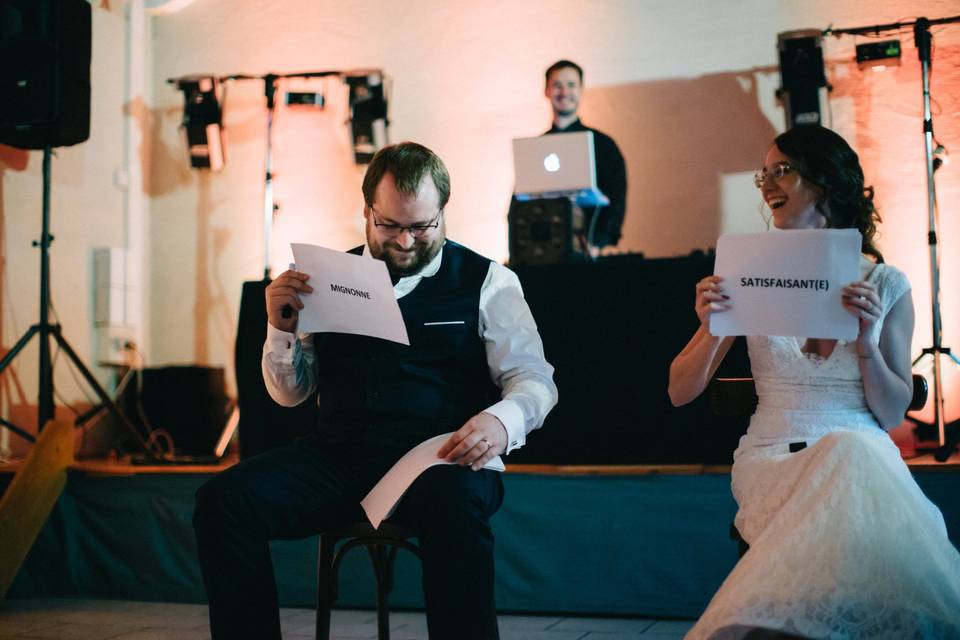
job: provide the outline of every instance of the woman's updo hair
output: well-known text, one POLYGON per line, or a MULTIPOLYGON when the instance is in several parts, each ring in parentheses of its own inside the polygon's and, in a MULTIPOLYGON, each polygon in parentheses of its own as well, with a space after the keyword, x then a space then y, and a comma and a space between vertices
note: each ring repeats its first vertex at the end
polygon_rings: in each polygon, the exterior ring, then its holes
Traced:
POLYGON ((778 149, 789 158, 802 177, 822 190, 822 195, 816 208, 826 219, 828 228, 856 228, 862 235, 862 252, 875 258, 877 262, 883 262, 883 257, 874 242, 880 217, 873 202, 874 192, 873 188, 864 184, 864 176, 857 154, 842 137, 830 129, 817 125, 799 125, 790 129, 776 138, 774 142, 778 149))

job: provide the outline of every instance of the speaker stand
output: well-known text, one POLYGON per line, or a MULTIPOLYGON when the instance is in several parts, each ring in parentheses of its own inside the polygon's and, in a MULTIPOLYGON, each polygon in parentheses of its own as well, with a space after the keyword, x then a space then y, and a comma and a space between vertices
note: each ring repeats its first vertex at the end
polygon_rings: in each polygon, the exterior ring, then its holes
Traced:
MULTIPOLYGON (((73 364, 99 399, 104 407, 128 429, 147 453, 154 453, 148 442, 103 388, 62 335, 60 324, 50 324, 50 293, 49 250, 54 238, 49 232, 50 218, 50 182, 52 147, 46 145, 43 154, 42 229, 40 239, 33 242, 33 246, 40 248, 40 305, 39 322, 31 326, 0 361, 0 375, 8 367, 35 335, 40 339, 39 362, 38 419, 37 427, 38 433, 54 415, 54 386, 50 339, 52 338, 73 364)), ((31 443, 37 442, 34 435, 0 416, 0 424, 31 443)))

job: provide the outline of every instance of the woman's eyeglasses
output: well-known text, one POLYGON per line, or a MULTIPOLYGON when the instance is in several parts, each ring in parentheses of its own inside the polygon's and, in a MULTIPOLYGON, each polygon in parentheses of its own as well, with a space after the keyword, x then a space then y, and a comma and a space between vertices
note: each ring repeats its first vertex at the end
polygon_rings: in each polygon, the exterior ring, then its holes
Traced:
POLYGON ((754 183, 757 188, 761 188, 769 176, 775 180, 779 180, 791 172, 797 171, 796 167, 786 163, 781 163, 773 166, 770 170, 762 168, 754 174, 754 183))

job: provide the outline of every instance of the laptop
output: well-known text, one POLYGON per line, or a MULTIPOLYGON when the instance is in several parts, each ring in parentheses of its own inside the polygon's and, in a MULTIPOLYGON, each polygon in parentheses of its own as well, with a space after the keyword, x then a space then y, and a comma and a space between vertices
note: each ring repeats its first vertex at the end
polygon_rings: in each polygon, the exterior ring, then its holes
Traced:
POLYGON ((609 200, 599 190, 596 185, 594 141, 592 131, 574 132, 553 134, 512 140, 515 177, 514 195, 519 200, 565 197, 575 198, 579 206, 596 206, 609 204, 609 200))

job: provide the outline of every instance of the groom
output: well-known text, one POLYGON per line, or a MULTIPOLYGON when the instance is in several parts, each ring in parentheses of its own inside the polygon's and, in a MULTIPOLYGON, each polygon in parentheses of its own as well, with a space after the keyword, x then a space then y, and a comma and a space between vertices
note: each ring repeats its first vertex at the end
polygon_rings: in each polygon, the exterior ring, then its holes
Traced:
POLYGON ((319 416, 316 433, 292 444, 246 460, 216 476, 198 490, 194 518, 200 561, 208 596, 213 638, 280 638, 277 595, 267 541, 305 537, 363 517, 357 504, 378 479, 407 451, 429 437, 453 431, 437 455, 455 464, 432 467, 411 484, 393 518, 417 532, 422 550, 424 592, 429 636, 435 640, 498 638, 494 598, 493 537, 489 521, 504 499, 501 476, 482 467, 491 459, 524 445, 527 433, 539 427, 558 398, 551 367, 544 359, 542 343, 516 277, 511 271, 445 238, 445 207, 449 198, 449 175, 441 159, 424 146, 408 142, 381 149, 369 165, 363 183, 366 245, 355 250, 386 262, 411 342, 410 347, 347 334, 296 334, 300 296, 312 292, 307 274, 288 270, 266 288, 268 323, 262 366, 270 396, 285 407, 316 400, 319 416))

